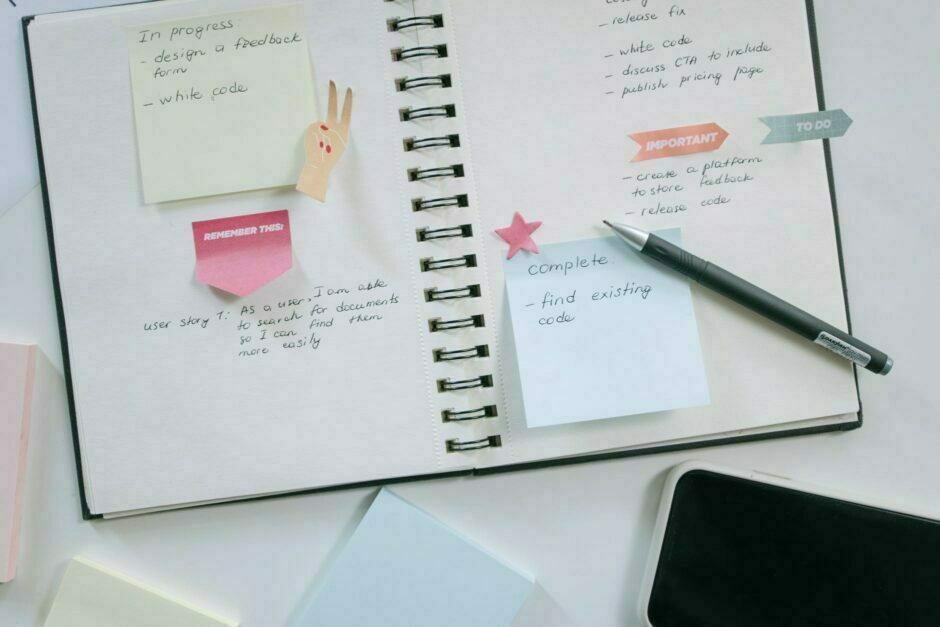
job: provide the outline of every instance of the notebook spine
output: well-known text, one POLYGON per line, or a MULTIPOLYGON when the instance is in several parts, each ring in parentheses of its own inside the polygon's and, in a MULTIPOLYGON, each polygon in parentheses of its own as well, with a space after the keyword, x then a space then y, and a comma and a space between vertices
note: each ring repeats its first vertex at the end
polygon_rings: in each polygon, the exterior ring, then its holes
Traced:
POLYGON ((401 144, 407 166, 404 175, 410 194, 410 207, 417 223, 415 232, 420 254, 418 277, 423 280, 424 309, 427 314, 427 338, 432 338, 429 356, 438 397, 444 452, 457 454, 502 446, 502 435, 498 433, 497 406, 492 400, 494 384, 484 309, 481 282, 477 273, 479 254, 473 248, 478 234, 474 229, 476 218, 467 164, 461 161, 462 127, 459 108, 459 77, 449 63, 453 49, 447 45, 447 14, 431 10, 426 13, 388 18, 387 29, 403 39, 390 50, 394 71, 390 87, 399 94, 399 119, 403 129, 401 144))

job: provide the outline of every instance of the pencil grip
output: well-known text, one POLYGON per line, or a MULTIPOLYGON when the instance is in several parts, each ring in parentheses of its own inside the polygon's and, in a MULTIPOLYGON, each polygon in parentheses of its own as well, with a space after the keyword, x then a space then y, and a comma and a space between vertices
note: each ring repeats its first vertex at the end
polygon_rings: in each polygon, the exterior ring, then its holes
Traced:
POLYGON ((655 259, 661 263, 697 282, 699 282, 709 263, 696 256, 654 234, 649 234, 648 240, 643 248, 643 253, 655 259))

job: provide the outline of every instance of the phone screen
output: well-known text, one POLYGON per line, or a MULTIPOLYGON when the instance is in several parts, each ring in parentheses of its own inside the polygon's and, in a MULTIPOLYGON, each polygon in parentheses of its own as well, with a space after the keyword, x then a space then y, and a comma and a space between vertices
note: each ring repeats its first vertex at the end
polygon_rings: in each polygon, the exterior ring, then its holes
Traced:
POLYGON ((841 627, 940 626, 940 526, 938 522, 702 470, 690 470, 677 483, 649 603, 648 616, 655 627, 717 627, 836 626, 841 627))

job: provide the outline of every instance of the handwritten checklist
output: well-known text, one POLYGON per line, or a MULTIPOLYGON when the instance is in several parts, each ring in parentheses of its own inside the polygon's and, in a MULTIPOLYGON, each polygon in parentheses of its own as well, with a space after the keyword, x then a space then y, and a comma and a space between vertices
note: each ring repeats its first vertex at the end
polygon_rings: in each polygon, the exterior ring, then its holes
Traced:
POLYGON ((301 5, 288 5, 132 27, 126 32, 144 199, 150 203, 294 184, 303 164, 303 132, 316 113, 311 67, 301 5))
MULTIPOLYGON (((519 255, 504 262, 508 299, 527 426, 537 427, 632 415, 709 404, 709 395, 690 290, 686 279, 657 266, 627 248, 617 237, 605 237, 541 246, 539 255, 519 255)), ((681 245, 679 229, 657 232, 661 237, 681 245)))

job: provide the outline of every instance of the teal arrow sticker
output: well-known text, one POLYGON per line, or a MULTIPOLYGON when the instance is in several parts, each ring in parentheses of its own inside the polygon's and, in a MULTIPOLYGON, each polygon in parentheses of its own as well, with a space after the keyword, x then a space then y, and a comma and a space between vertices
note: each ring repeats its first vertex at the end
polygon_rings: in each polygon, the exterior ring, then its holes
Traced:
POLYGON ((843 136, 852 123, 852 119, 841 109, 835 110, 823 111, 801 114, 761 117, 760 121, 770 128, 770 132, 761 143, 765 144, 787 143, 843 136))

